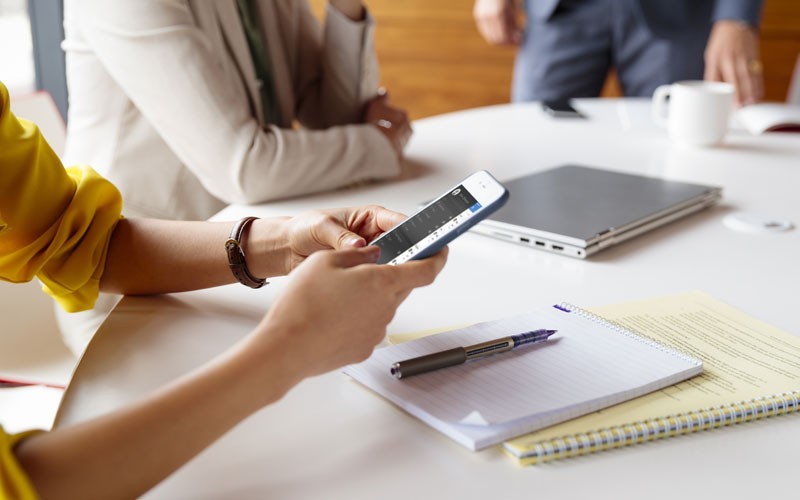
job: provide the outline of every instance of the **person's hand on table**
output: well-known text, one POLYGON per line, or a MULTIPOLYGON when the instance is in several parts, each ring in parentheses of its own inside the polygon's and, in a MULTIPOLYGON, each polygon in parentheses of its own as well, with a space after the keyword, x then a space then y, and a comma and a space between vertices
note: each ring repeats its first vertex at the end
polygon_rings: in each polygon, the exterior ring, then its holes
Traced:
POLYGON ((299 378, 309 377, 366 359, 376 345, 384 338, 386 327, 393 317, 398 307, 413 289, 432 283, 445 264, 448 252, 447 248, 428 258, 397 265, 375 265, 380 248, 369 246, 364 248, 334 251, 321 251, 312 255, 292 272, 287 286, 253 334, 252 342, 270 352, 279 346, 281 353, 280 358, 273 357, 270 362, 288 365, 299 378))
POLYGON ((522 33, 517 20, 517 8, 515 0, 476 0, 473 9, 473 17, 479 32, 487 42, 493 45, 518 45, 522 38, 522 33))
POLYGON ((738 106, 755 103, 763 98, 763 68, 759 58, 758 35, 756 29, 737 21, 729 20, 721 20, 714 23, 705 52, 705 70, 704 79, 711 81, 723 81, 733 84, 736 90, 735 99, 738 106))
POLYGON ((405 110, 392 106, 389 101, 389 95, 384 89, 380 89, 378 95, 371 100, 367 105, 364 114, 364 122, 375 126, 390 142, 398 157, 402 157, 403 151, 411 136, 412 130, 408 116, 405 110))

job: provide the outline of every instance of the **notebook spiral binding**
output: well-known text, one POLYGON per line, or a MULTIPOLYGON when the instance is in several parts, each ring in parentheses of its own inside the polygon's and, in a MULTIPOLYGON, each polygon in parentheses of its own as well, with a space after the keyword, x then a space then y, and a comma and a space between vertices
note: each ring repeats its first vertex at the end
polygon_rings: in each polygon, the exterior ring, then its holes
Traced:
POLYGON ((582 455, 675 436, 737 424, 800 411, 800 391, 792 391, 721 406, 628 424, 549 440, 532 446, 530 451, 520 455, 504 444, 505 450, 525 465, 529 465, 582 455))
POLYGON ((583 309, 566 302, 561 302, 558 307, 569 311, 592 321, 603 325, 616 332, 644 343, 654 348, 674 356, 697 366, 702 364, 701 360, 669 347, 648 337, 633 332, 618 323, 608 320, 583 309))

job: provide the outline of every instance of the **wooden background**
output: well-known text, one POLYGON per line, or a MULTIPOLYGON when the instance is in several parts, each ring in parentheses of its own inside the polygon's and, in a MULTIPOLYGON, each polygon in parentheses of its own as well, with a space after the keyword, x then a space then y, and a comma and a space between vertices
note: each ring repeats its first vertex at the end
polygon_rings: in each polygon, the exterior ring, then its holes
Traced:
MULTIPOLYGON (((509 102, 515 48, 489 46, 478 33, 472 18, 473 0, 364 0, 376 21, 376 47, 381 65, 382 84, 389 90, 394 103, 407 109, 412 119, 468 108, 509 102)), ((766 0, 761 28, 761 53, 765 74, 765 96, 767 100, 785 101, 794 66, 800 52, 800 0, 766 0)), ((603 92, 607 96, 619 95, 619 89, 612 76, 603 92)), ((310 0, 316 14, 322 14, 326 0, 310 0)))

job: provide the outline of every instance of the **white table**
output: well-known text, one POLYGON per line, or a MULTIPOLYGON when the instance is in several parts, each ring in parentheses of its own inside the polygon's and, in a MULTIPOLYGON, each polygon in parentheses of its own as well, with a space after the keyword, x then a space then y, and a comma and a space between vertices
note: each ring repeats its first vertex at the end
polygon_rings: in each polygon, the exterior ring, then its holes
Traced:
MULTIPOLYGON (((721 224, 726 213, 749 209, 800 223, 800 136, 777 134, 755 137, 734 129, 722 148, 682 149, 670 145, 663 131, 649 124, 647 102, 634 100, 584 100, 577 103, 591 118, 585 121, 555 121, 544 116, 535 105, 497 106, 418 120, 408 152, 409 166, 403 180, 254 207, 231 206, 216 218, 233 220, 247 213, 263 216, 296 213, 305 209, 376 202, 406 212, 478 169, 488 169, 502 181, 559 164, 576 163, 724 187, 722 204, 581 261, 467 233, 452 244, 448 265, 434 284, 411 294, 388 329, 391 334, 491 319, 564 300, 586 307, 699 289, 790 332, 799 334, 800 229, 773 235, 736 232, 721 224)), ((800 459, 800 420, 794 415, 521 469, 496 448, 477 453, 468 451, 337 372, 304 381, 280 402, 254 415, 150 493, 149 498, 344 498, 348 499, 471 498, 754 498, 773 492, 789 496, 800 459)), ((81 421, 122 405, 210 359, 252 329, 284 284, 280 279, 258 292, 239 286, 154 298, 126 298, 104 325, 81 362, 60 411, 58 426, 81 421)))

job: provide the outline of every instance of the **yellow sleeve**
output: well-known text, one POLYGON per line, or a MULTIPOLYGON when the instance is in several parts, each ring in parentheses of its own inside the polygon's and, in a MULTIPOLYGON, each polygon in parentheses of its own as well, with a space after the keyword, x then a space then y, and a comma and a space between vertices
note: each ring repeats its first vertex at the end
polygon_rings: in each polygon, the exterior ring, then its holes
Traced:
POLYGON ((18 462, 13 452, 14 448, 18 442, 40 431, 32 431, 8 436, 0 425, 0 498, 5 499, 12 499, 25 500, 38 498, 36 491, 18 462))
POLYGON ((99 282, 103 271, 111 234, 120 217, 122 206, 121 196, 113 185, 87 166, 65 168, 41 135, 37 127, 30 122, 16 118, 10 110, 8 92, 0 82, 0 279, 13 282, 27 282, 35 276, 42 280, 44 291, 52 295, 62 308, 69 312, 91 309, 99 293, 99 282))

